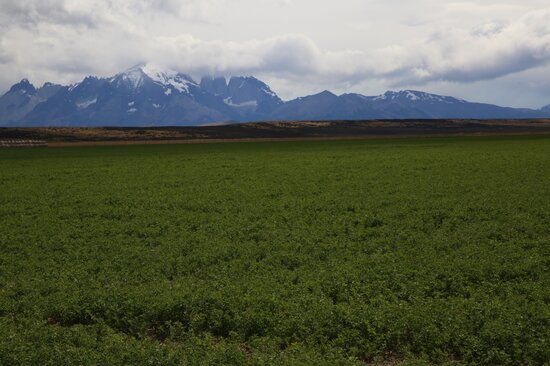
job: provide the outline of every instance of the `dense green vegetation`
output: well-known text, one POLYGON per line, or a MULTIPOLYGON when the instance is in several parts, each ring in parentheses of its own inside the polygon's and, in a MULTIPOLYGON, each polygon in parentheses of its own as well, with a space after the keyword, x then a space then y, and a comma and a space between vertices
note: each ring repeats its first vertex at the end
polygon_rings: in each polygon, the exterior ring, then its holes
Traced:
POLYGON ((390 364, 431 365, 542 365, 550 359, 549 319, 550 285, 550 136, 404 139, 376 141, 291 142, 44 149, 0 149, 0 365, 162 365, 196 364, 319 365, 390 364))

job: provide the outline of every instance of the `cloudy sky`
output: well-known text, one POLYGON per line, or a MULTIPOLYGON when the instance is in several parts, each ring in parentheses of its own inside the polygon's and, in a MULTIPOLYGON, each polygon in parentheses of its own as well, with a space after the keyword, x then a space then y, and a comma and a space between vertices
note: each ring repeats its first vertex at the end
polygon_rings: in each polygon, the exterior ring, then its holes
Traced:
POLYGON ((539 107, 550 103, 550 6, 548 0, 481 0, 461 1, 439 0, 118 0, 0 0, 0 93, 25 76, 38 86, 47 81, 72 84, 87 75, 111 76, 138 63, 146 62, 188 73, 196 77, 203 74, 222 75, 254 75, 267 82, 284 100, 329 89, 337 93, 352 92, 375 95, 387 90, 414 89, 455 96, 470 100, 521 107, 539 107))

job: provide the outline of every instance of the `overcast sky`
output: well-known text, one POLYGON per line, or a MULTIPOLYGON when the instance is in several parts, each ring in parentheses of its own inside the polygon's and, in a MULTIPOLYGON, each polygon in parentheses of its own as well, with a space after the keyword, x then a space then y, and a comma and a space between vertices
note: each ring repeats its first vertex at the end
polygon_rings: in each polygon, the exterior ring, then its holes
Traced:
POLYGON ((414 89, 460 97, 469 100, 521 107, 539 107, 550 104, 550 5, 548 0, 483 0, 461 1, 436 0, 105 0, 0 0, 0 92, 25 77, 38 86, 44 82, 73 83, 87 75, 110 76, 141 62, 148 62, 194 75, 253 75, 268 83, 284 100, 328 89, 336 93, 353 92, 374 96, 387 90, 414 89))

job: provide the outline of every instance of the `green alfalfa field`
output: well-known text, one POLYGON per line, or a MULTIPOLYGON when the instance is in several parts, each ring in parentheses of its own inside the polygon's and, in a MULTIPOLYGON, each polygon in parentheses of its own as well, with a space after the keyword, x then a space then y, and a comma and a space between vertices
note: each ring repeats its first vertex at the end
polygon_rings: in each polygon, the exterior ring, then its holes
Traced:
POLYGON ((399 139, 360 141, 320 141, 63 148, 0 149, 0 365, 499 365, 544 365, 550 360, 550 136, 508 136, 399 139))

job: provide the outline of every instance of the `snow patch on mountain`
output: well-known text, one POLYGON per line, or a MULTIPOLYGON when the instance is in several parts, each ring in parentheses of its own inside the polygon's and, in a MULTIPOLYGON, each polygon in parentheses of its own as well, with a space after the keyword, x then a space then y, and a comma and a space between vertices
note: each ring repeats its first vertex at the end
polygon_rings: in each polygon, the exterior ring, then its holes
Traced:
POLYGON ((73 83, 75 84, 70 84, 68 87, 68 91, 70 92, 74 90, 79 84, 80 86, 80 83, 73 83))
POLYGON ((373 101, 396 100, 406 100, 414 102, 428 102, 433 103, 438 102, 450 104, 455 103, 466 103, 466 101, 458 98, 437 95, 424 92, 417 91, 411 90, 403 90, 398 92, 392 91, 388 91, 380 96, 371 97, 373 101))
POLYGON ((133 68, 120 75, 122 76, 122 80, 126 81, 133 89, 137 89, 141 86, 143 82, 143 78, 144 74, 141 68, 133 68))
POLYGON ((262 90, 265 93, 271 96, 276 98, 277 97, 278 97, 276 93, 272 91, 269 87, 265 86, 267 87, 263 87, 262 90))
POLYGON ((255 100, 248 101, 240 103, 233 103, 233 102, 231 97, 229 97, 224 99, 224 103, 229 106, 233 107, 242 108, 247 108, 256 107, 258 106, 258 102, 255 100))
POLYGON ((153 80, 156 83, 164 87, 168 90, 168 88, 172 88, 182 93, 190 94, 190 86, 198 86, 188 75, 182 74, 172 70, 164 70, 152 64, 148 64, 142 67, 143 73, 153 80))
POLYGON ((407 99, 412 100, 416 100, 420 99, 417 95, 409 91, 406 91, 406 95, 407 99))
POLYGON ((94 98, 81 101, 76 103, 78 109, 85 109, 91 105, 97 103, 97 97, 94 97, 94 98))

